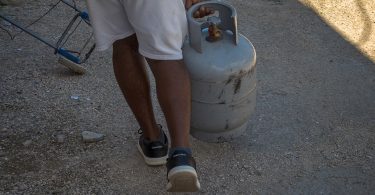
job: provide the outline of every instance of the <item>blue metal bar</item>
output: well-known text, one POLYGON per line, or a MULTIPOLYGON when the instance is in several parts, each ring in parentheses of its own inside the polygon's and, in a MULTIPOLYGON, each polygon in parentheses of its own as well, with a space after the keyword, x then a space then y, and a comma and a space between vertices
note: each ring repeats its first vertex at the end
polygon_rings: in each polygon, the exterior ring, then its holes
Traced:
POLYGON ((39 40, 44 43, 50 47, 55 49, 56 51, 57 47, 53 46, 55 45, 51 43, 41 37, 37 35, 33 32, 23 27, 17 23, 4 16, 0 14, 0 18, 1 18, 15 26, 28 34, 39 40))
POLYGON ((79 9, 75 6, 65 0, 61 0, 61 2, 72 8, 79 13, 80 13, 80 17, 85 20, 88 21, 89 21, 89 14, 85 11, 83 11, 79 9))
POLYGON ((57 51, 57 53, 61 55, 62 56, 63 56, 69 60, 78 64, 81 64, 80 58, 70 53, 70 52, 63 48, 59 48, 57 51))

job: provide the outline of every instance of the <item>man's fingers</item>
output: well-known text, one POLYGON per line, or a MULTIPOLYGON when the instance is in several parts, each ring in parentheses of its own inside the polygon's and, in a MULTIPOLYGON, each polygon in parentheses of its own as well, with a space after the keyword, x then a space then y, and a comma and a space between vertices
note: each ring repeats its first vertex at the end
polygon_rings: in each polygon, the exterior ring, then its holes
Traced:
MULTIPOLYGON (((201 18, 214 13, 214 10, 211 8, 206 7, 202 6, 199 9, 193 13, 193 17, 196 18, 201 18)), ((186 0, 185 4, 186 8, 187 9, 188 9, 193 5, 200 2, 202 0, 186 0)))
POLYGON ((193 4, 199 3, 201 1, 199 0, 192 0, 193 2, 193 4))
POLYGON ((196 18, 201 18, 215 13, 214 9, 207 7, 201 6, 198 10, 193 13, 193 17, 196 18))
POLYGON ((206 8, 206 13, 204 14, 208 15, 213 14, 216 12, 211 8, 206 8))
POLYGON ((193 5, 200 2, 200 0, 186 0, 185 6, 187 10, 188 9, 193 5))
POLYGON ((186 0, 185 4, 185 8, 188 9, 192 6, 192 1, 190 0, 186 0))

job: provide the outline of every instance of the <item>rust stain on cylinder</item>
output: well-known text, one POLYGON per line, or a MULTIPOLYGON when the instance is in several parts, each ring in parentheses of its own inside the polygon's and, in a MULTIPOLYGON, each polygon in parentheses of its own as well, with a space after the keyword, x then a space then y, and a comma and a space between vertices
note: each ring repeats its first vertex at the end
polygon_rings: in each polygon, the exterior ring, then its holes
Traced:
POLYGON ((239 91, 241 87, 241 84, 242 80, 243 79, 239 78, 235 80, 234 85, 234 94, 237 94, 239 91))

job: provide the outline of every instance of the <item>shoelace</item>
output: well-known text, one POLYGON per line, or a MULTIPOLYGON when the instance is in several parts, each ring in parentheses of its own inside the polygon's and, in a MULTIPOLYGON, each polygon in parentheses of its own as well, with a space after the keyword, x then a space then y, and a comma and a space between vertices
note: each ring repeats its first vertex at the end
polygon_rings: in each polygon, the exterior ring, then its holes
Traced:
MULTIPOLYGON (((141 129, 142 128, 138 129, 138 134, 142 135, 143 134, 143 130, 141 129)), ((162 128, 163 127, 159 124, 158 123, 159 128, 163 134, 162 128)))
MULTIPOLYGON (((163 144, 163 142, 167 141, 163 139, 165 141, 160 141, 162 140, 155 142, 152 143, 157 145, 155 146, 153 146, 152 149, 157 149, 161 147, 164 147, 159 145, 159 144, 163 144)), ((164 131, 163 132, 162 127, 159 123, 158 125, 160 130, 161 136, 165 136, 164 131)), ((138 134, 143 135, 143 131, 140 127, 140 129, 138 129, 138 134)))

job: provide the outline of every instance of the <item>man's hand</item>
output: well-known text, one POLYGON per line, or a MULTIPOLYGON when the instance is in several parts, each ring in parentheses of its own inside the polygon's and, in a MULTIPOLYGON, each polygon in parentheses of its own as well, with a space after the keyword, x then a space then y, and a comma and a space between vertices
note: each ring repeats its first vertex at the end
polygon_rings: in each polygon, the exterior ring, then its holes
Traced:
MULTIPOLYGON (((202 6, 199 8, 200 9, 196 11, 193 16, 195 18, 201 18, 214 13, 214 9, 213 11, 212 9, 202 6)), ((202 0, 186 0, 185 6, 187 10, 188 9, 193 5, 200 2, 202 0)))
POLYGON ((208 8, 208 7, 201 6, 198 10, 193 13, 193 17, 196 18, 202 18, 209 15, 214 14, 215 12, 212 8, 208 8))
POLYGON ((186 9, 188 9, 193 5, 200 2, 202 0, 186 0, 185 5, 186 9))

